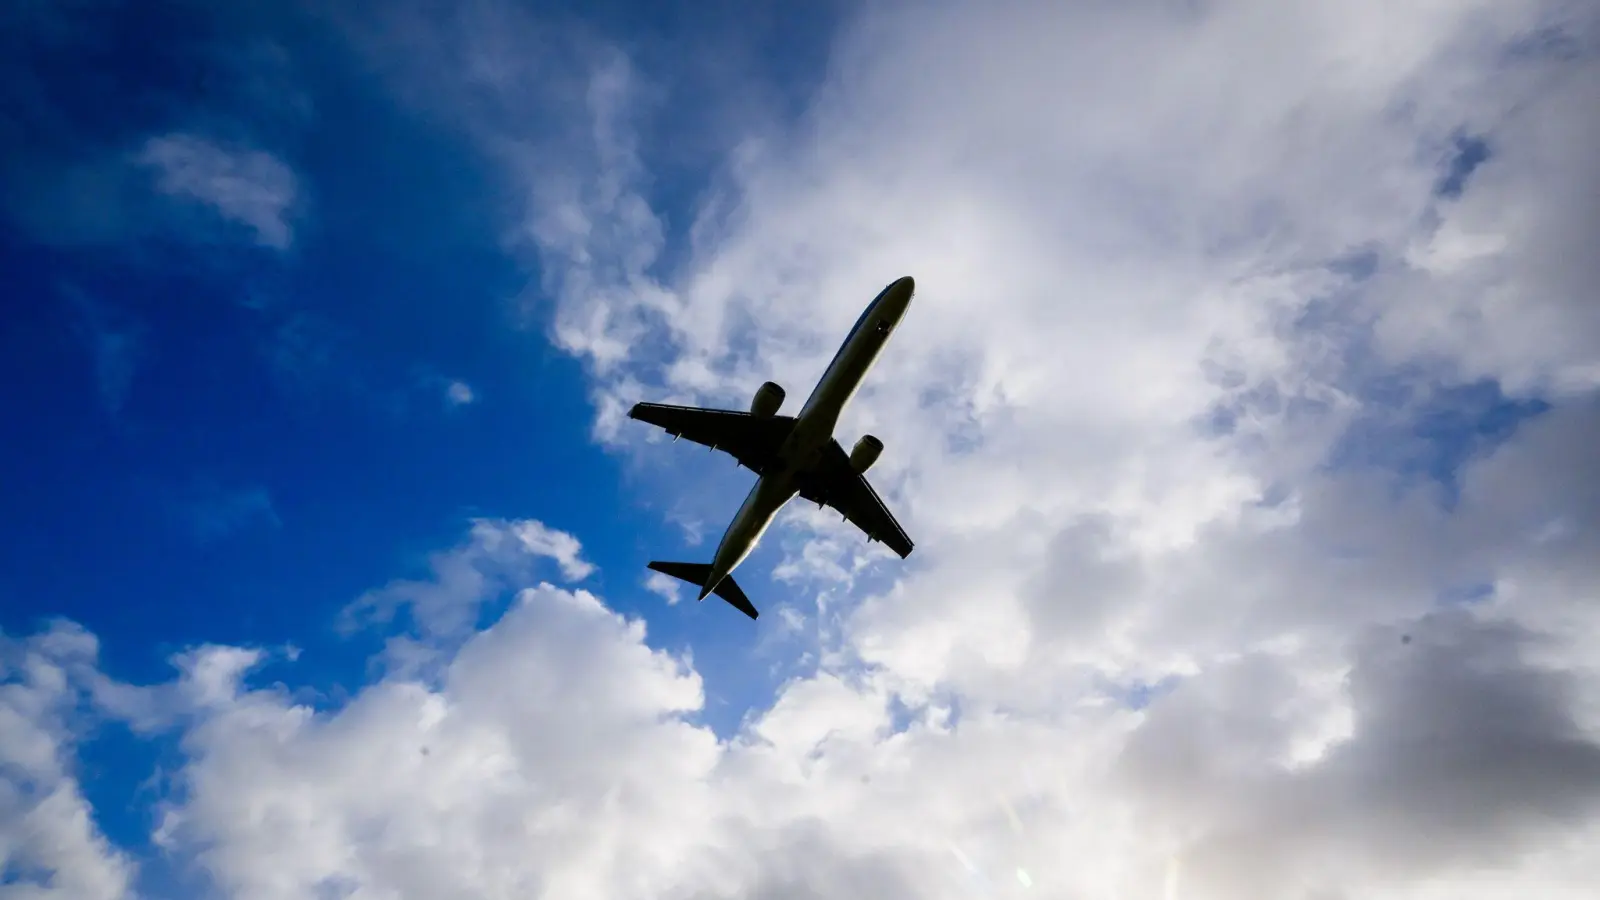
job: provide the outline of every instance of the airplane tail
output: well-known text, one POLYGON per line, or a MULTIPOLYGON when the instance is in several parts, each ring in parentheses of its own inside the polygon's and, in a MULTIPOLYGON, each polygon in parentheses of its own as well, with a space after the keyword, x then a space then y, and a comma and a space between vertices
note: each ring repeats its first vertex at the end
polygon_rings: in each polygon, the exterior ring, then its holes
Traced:
MULTIPOLYGON (((698 587, 703 587, 710 576, 712 568, 711 564, 653 561, 648 564, 648 568, 692 584, 698 587)), ((714 594, 721 598, 753 620, 757 619, 759 614, 730 574, 724 577, 713 590, 714 594)))

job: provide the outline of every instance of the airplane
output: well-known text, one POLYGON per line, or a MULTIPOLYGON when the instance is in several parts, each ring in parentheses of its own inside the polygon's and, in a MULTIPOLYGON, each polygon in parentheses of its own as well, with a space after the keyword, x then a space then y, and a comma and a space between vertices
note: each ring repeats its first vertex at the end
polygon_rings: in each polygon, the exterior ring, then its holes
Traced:
POLYGON ((885 445, 874 435, 863 435, 847 455, 833 434, 842 412, 908 308, 915 286, 913 277, 905 276, 886 286, 861 314, 799 413, 793 416, 776 415, 786 396, 782 387, 769 380, 756 389, 748 412, 637 402, 627 416, 661 428, 669 433, 730 454, 739 465, 757 473, 757 481, 726 530, 711 563, 651 561, 648 568, 700 587, 698 601, 714 593, 754 620, 760 615, 730 574, 747 557, 782 507, 795 496, 836 510, 866 534, 870 542, 881 541, 903 559, 911 553, 914 545, 863 475, 876 462, 885 445))

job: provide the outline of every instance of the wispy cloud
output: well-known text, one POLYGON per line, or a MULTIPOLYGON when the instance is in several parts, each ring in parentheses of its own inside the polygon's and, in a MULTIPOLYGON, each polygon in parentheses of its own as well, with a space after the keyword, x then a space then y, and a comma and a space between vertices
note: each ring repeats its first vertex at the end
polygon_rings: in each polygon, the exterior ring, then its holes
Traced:
POLYGON ((281 251, 290 248, 294 236, 290 219, 299 195, 298 181, 293 171, 274 156, 261 150, 224 146, 195 134, 176 133, 149 138, 136 158, 154 172, 156 189, 172 198, 205 206, 223 220, 248 228, 259 245, 281 251))
POLYGON ((476 400, 476 395, 471 386, 462 381, 452 380, 445 389, 445 396, 447 403, 451 406, 463 406, 473 404, 476 400))
POLYGON ((649 591, 661 597, 670 605, 676 605, 681 600, 681 582, 662 573, 653 571, 644 579, 644 587, 649 591))
POLYGON ((213 479, 200 478, 172 498, 173 511, 197 543, 204 545, 216 543, 254 526, 278 527, 282 524, 267 489, 258 485, 226 486, 213 479))
POLYGON ((145 329, 130 315, 100 302, 75 286, 63 284, 61 292, 77 314, 81 332, 92 356, 96 386, 102 406, 114 418, 120 416, 126 404, 140 358, 145 350, 145 329))
POLYGON ((341 626, 348 631, 367 624, 388 623, 400 610, 408 610, 418 631, 425 637, 453 638, 474 624, 483 604, 505 590, 528 579, 537 560, 555 561, 566 581, 580 581, 594 572, 594 566, 582 557, 581 546, 575 537, 534 520, 482 520, 474 522, 467 540, 451 551, 434 554, 428 562, 433 576, 427 580, 397 580, 360 598, 341 613, 341 626))
POLYGON ((480 400, 474 387, 465 380, 443 376, 430 370, 425 370, 418 378, 418 386, 420 390, 438 395, 447 409, 456 409, 472 405, 480 400))

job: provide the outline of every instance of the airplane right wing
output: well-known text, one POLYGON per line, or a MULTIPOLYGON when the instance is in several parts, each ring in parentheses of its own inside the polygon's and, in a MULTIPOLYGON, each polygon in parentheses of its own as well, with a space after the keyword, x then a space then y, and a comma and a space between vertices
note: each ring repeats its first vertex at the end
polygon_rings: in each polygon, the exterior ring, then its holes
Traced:
POLYGON ((864 477, 851 467, 848 455, 836 440, 830 443, 812 480, 800 489, 801 497, 812 502, 826 505, 838 511, 848 520, 867 535, 869 541, 881 541, 903 559, 915 548, 913 543, 864 477))
POLYGON ((774 415, 762 417, 743 412, 640 402, 627 413, 630 418, 656 425, 671 434, 731 455, 743 466, 760 475, 774 458, 793 427, 794 417, 774 415))

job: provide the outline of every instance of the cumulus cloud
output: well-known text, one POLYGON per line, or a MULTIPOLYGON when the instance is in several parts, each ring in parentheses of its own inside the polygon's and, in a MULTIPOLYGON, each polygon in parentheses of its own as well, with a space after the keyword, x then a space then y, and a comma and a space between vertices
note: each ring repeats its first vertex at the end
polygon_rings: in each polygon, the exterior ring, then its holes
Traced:
MULTIPOLYGON (((1594 237, 1589 96, 1597 79, 1594 15, 1569 4, 1452 4, 1381 10, 1370 4, 1049 7, 885 4, 866 8, 836 41, 828 80, 793 129, 751 135, 719 170, 688 239, 665 233, 629 112, 649 94, 648 75, 613 57, 595 64, 569 166, 513 167, 530 195, 523 236, 554 299, 554 340, 591 365, 601 438, 630 451, 647 443, 619 415, 637 398, 735 405, 766 377, 801 389, 814 379, 861 304, 893 276, 916 274, 920 296, 840 430, 883 435, 889 447, 874 476, 920 543, 918 555, 896 572, 817 518, 786 518, 799 540, 778 573, 802 583, 858 585, 842 603, 824 588, 818 611, 839 626, 823 657, 913 705, 952 695, 962 711, 1050 723, 1054 741, 1103 750, 1085 766, 1132 767, 1168 717, 1183 718, 1192 782, 1128 779, 1117 791, 1065 790, 1122 823, 1102 836, 1132 868, 1030 875, 1054 892, 1158 888, 1174 857, 1188 896, 1356 896, 1494 881, 1478 867, 1491 857, 1545 890, 1568 864, 1540 854, 1590 829, 1594 617, 1592 466, 1573 455, 1596 404, 1592 256, 1571 248, 1594 237), (1480 730, 1454 711, 1504 702, 1529 713, 1480 730), (1361 641, 1375 632, 1437 672, 1384 663, 1361 641), (1154 697, 1137 717, 1063 714, 1154 697), (1279 866, 1249 865, 1267 838, 1282 838, 1279 866), (1449 617, 1437 611, 1468 588, 1485 598, 1449 617), (1545 757, 1546 783, 1510 762, 1545 757), (669 237, 689 245, 667 271, 669 237), (1490 400, 1460 409, 1485 384, 1490 400)), ((901 863, 864 864, 811 843, 815 883, 847 870, 916 892, 901 863)), ((1113 851, 1067 829, 1055 836, 1084 857, 1113 851)), ((794 892, 774 859, 768 890, 794 892)), ((1013 767, 1021 754, 1001 754, 973 766, 1013 767)))
POLYGON ((676 579, 672 578, 661 573, 652 571, 644 580, 644 585, 647 590, 662 597, 670 606, 678 603, 681 598, 680 582, 676 579))
POLYGON ((538 583, 535 562, 550 558, 570 582, 590 574, 575 538, 532 522, 479 522, 462 545, 431 558, 432 578, 391 582, 351 607, 352 621, 380 622, 407 608, 434 665, 394 668, 345 706, 319 711, 249 682, 253 650, 207 647, 180 659, 187 759, 160 835, 237 895, 802 897, 1015 895, 1216 898, 1576 898, 1593 892, 1600 844, 1600 511, 1593 263, 1592 147, 1596 19, 1581 3, 1315 4, 876 4, 860 12, 837 39, 828 77, 802 121, 735 146, 686 237, 650 205, 649 148, 629 125, 650 77, 617 52, 548 53, 551 32, 500 4, 468 4, 386 69, 408 96, 476 137, 529 201, 508 245, 538 264, 555 341, 590 367, 600 437, 625 454, 647 445, 619 413, 640 398, 735 404, 766 378, 808 386, 871 293, 901 273, 917 276, 920 296, 840 428, 886 438, 874 479, 918 540, 917 555, 893 564, 826 517, 788 516, 778 531, 798 608, 820 620, 809 666, 729 735, 701 726, 701 676, 588 593, 538 583), (540 139, 520 116, 554 61, 578 61, 592 76, 574 102, 544 101, 580 125, 540 139), (515 591, 513 606, 484 631, 473 628, 486 603, 515 591), (1485 149, 1470 172, 1458 157, 1464 134, 1485 149))
POLYGON ((289 216, 297 200, 298 183, 293 171, 271 154, 255 149, 226 147, 202 136, 182 132, 149 138, 138 155, 138 162, 152 170, 157 190, 172 197, 206 207, 223 220, 250 229, 258 245, 280 251, 289 249, 294 235, 289 216))
MULTIPOLYGON (((227 891, 238 897, 299 897, 323 891, 442 897, 468 893, 595 897, 655 889, 702 832, 696 820, 719 749, 712 735, 677 718, 701 704, 700 679, 677 661, 644 646, 642 626, 612 614, 591 595, 545 586, 525 590, 499 622, 468 640, 434 685, 398 678, 378 683, 331 716, 296 705, 283 691, 233 688, 194 725, 184 740, 191 759, 181 776, 183 799, 170 809, 161 831, 169 847, 202 847, 199 859, 227 891)), ((207 655, 228 650, 204 650, 193 667, 205 670, 207 655)), ((238 662, 231 654, 221 667, 233 672, 238 662)))
POLYGON ((68 623, 58 623, 22 641, 0 634, 0 877, 0 897, 18 900, 118 900, 128 895, 135 867, 126 854, 111 846, 101 832, 77 776, 75 746, 83 728, 88 689, 84 675, 93 673, 98 644, 93 636, 68 623))
MULTIPOLYGON (((704 706, 703 682, 687 661, 650 648, 643 624, 615 614, 592 595, 544 584, 523 589, 500 619, 445 653, 428 678, 396 669, 337 707, 312 708, 285 686, 251 684, 265 655, 257 649, 206 645, 176 656, 177 679, 154 688, 108 687, 93 669, 92 637, 62 626, 30 642, 76 653, 75 679, 103 685, 94 695, 159 694, 181 714, 183 761, 154 837, 172 857, 200 867, 226 896, 265 898, 374 893, 421 898, 513 891, 533 896, 820 897, 846 893, 938 897, 1038 889, 1053 895, 1496 897, 1513 888, 1555 897, 1581 897, 1593 862, 1586 823, 1600 795, 1600 750, 1573 703, 1580 679, 1528 628, 1463 609, 1436 613, 1398 628, 1368 628, 1320 673, 1295 646, 1268 647, 1207 668, 1142 713, 1086 696, 1039 711, 1005 710, 968 691, 910 701, 887 670, 824 670, 785 684, 772 706, 723 739, 693 720, 704 706)), ((506 530, 478 525, 472 542, 493 544, 506 530)))

